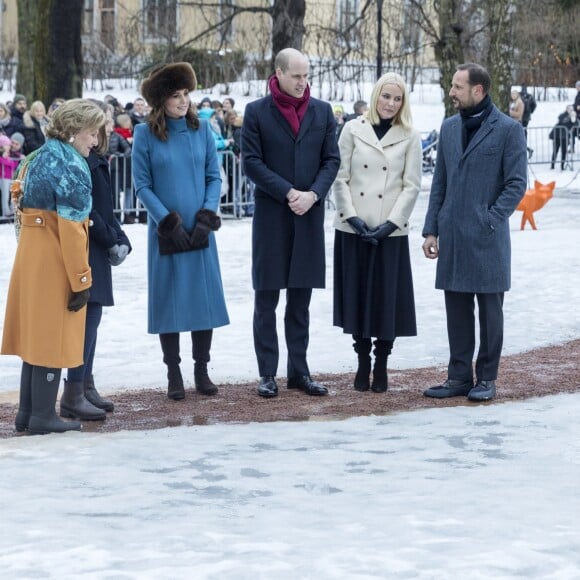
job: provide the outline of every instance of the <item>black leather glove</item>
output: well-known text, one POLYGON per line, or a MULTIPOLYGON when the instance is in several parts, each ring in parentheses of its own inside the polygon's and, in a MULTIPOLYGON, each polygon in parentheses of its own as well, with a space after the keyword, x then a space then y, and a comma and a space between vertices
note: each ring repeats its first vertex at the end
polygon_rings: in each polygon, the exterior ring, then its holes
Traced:
POLYGON ((90 289, 86 289, 78 292, 73 292, 67 307, 69 311, 77 312, 85 306, 89 300, 90 296, 90 289))
POLYGON ((206 225, 198 221, 195 226, 191 235, 190 240, 190 244, 192 249, 203 249, 209 247, 209 238, 210 228, 206 225))
POLYGON ((377 242, 386 238, 399 228, 393 222, 387 221, 375 229, 362 236, 366 241, 374 240, 377 242))
POLYGON ((359 235, 363 240, 368 242, 374 245, 378 245, 378 241, 373 238, 366 237, 371 231, 364 220, 357 216, 354 216, 346 220, 353 229, 357 235, 359 235))
POLYGON ((160 250, 160 254, 167 254, 191 250, 188 232, 183 227, 182 217, 176 212, 171 212, 160 221, 157 230, 159 236, 160 250))
POLYGON ((196 215, 196 224, 190 238, 191 246, 194 249, 203 249, 209 247, 209 235, 210 231, 217 231, 221 226, 221 217, 211 210, 205 208, 198 211, 196 215))
POLYGON ((170 237, 175 245, 179 250, 184 251, 189 249, 189 236, 185 229, 181 225, 174 229, 170 237))

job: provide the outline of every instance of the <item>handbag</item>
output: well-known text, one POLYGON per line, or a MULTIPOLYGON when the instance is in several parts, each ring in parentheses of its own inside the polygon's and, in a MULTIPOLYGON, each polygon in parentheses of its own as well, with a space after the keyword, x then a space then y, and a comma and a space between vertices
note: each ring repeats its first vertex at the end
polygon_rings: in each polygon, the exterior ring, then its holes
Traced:
POLYGON ((10 186, 10 194, 11 200, 14 210, 14 223, 16 239, 19 240, 22 224, 22 201, 24 194, 24 182, 31 162, 36 156, 40 150, 40 148, 32 152, 23 159, 18 166, 15 174, 10 186))

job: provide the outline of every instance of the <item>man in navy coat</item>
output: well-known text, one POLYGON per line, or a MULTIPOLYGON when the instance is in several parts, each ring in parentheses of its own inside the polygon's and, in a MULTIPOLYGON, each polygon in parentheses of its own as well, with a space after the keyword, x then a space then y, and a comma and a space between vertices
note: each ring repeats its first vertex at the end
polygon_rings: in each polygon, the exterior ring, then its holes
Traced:
POLYGON ((424 238, 423 250, 426 258, 437 259, 436 288, 444 290, 450 355, 447 380, 443 384, 426 389, 424 395, 437 398, 466 396, 473 401, 491 400, 496 394, 496 382, 503 340, 503 298, 511 283, 511 253, 509 219, 525 192, 527 181, 526 143, 522 125, 499 111, 493 104, 488 94, 491 82, 488 72, 480 65, 470 63, 458 66, 449 94, 459 114, 445 120, 442 126, 437 151, 437 159, 423 232, 424 238), (479 310, 480 342, 475 367, 475 386, 473 380, 473 357, 475 349, 475 331, 474 302, 476 298, 479 310))
POLYGON ((246 105, 242 130, 242 151, 244 171, 256 186, 252 239, 252 276, 255 293, 254 314, 254 342, 260 377, 258 394, 264 397, 275 397, 278 393, 276 378, 279 354, 276 326, 276 310, 281 289, 286 289, 285 335, 288 352, 288 388, 300 389, 311 395, 327 395, 327 389, 311 378, 306 356, 309 337, 309 306, 313 288, 324 288, 325 282, 324 200, 336 176, 340 161, 335 135, 335 121, 330 105, 311 97, 308 84, 309 64, 307 58, 295 49, 288 48, 279 52, 275 59, 275 73, 269 80, 270 95, 246 105))

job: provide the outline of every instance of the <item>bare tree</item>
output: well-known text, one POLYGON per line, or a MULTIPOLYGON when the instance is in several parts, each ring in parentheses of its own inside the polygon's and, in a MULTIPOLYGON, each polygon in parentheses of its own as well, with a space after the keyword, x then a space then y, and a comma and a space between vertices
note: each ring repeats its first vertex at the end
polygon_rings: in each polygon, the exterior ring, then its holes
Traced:
POLYGON ((179 2, 180 6, 188 6, 198 8, 208 23, 208 27, 175 49, 179 50, 205 39, 211 34, 222 31, 222 43, 226 32, 234 20, 242 14, 268 14, 272 20, 271 53, 272 61, 275 54, 284 48, 290 47, 301 50, 305 32, 304 21, 306 6, 305 0, 258 0, 255 5, 242 6, 234 5, 230 6, 228 11, 216 19, 215 15, 219 14, 222 6, 219 2, 189 1, 179 2))
POLYGON ((36 38, 38 15, 38 0, 17 0, 18 26, 18 37, 19 41, 18 52, 19 61, 17 71, 16 90, 31 100, 36 99, 36 95, 34 81, 34 61, 36 38))
POLYGON ((56 96, 68 99, 82 96, 83 81, 82 66, 81 30, 83 7, 83 3, 76 0, 39 0, 34 66, 35 74, 35 93, 43 102, 50 103, 56 96))

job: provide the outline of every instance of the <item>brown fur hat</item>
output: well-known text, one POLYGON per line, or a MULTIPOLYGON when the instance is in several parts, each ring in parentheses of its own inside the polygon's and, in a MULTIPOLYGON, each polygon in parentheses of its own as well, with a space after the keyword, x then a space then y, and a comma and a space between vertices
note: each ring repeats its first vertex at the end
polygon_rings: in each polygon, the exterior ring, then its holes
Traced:
POLYGON ((156 108, 162 107, 166 99, 175 91, 183 89, 196 90, 197 84, 195 73, 191 65, 186 62, 179 62, 159 66, 153 69, 149 75, 141 84, 141 93, 144 98, 151 107, 156 108))

